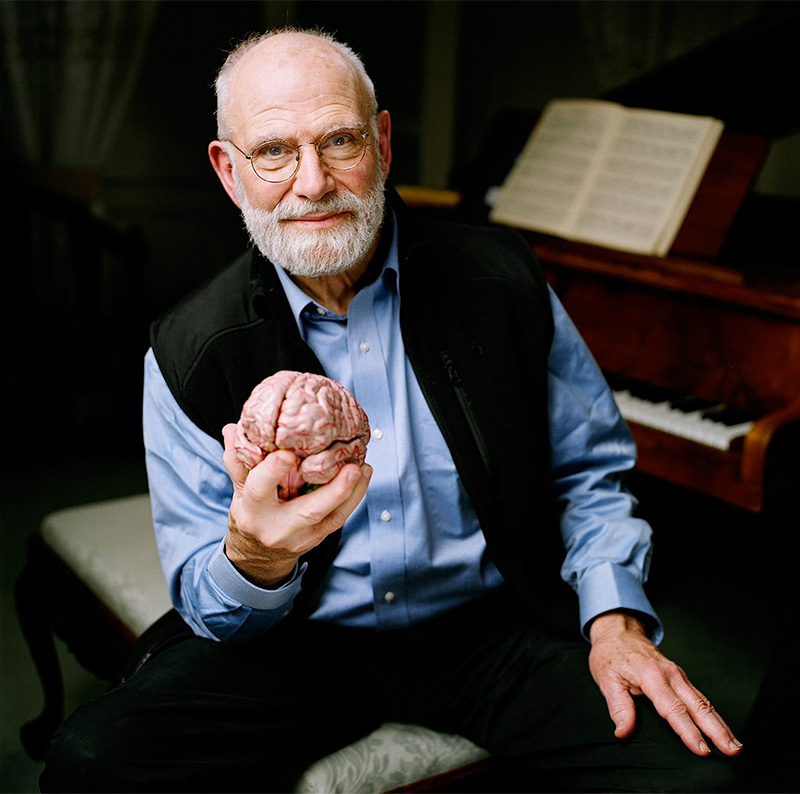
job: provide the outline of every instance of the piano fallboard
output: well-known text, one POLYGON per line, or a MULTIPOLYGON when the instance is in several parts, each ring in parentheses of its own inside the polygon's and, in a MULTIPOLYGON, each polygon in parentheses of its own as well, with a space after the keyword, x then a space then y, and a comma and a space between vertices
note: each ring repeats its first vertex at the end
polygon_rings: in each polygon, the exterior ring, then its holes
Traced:
POLYGON ((753 512, 788 500, 800 479, 800 460, 794 451, 800 440, 800 297, 749 287, 740 272, 702 261, 635 256, 530 233, 531 241, 554 289, 604 371, 730 406, 754 416, 754 421, 726 448, 698 442, 647 424, 647 417, 627 420, 639 448, 638 469, 681 486, 700 491, 753 512))

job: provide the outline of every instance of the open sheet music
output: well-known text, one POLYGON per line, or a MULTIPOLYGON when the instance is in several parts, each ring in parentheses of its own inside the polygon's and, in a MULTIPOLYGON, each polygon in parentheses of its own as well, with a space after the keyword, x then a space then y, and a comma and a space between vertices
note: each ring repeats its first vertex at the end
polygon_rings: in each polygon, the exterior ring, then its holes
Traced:
POLYGON ((671 247, 723 130, 722 122, 712 118, 641 109, 630 109, 604 100, 551 100, 501 189, 489 218, 495 222, 546 233, 570 239, 637 253, 664 256, 671 247))

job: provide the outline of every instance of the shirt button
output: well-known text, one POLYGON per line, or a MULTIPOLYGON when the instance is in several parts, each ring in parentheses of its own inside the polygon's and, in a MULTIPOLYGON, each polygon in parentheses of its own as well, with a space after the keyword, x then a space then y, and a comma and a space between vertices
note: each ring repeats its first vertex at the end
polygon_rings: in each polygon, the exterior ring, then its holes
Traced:
POLYGON ((384 596, 384 600, 388 603, 390 603, 394 601, 396 596, 393 592, 389 591, 384 596))
POLYGON ((317 306, 316 308, 316 312, 320 315, 324 315, 326 314, 326 310, 322 307, 321 306, 317 306))
POLYGON ((380 515, 380 519, 385 522, 389 522, 390 521, 392 516, 391 515, 390 511, 386 510, 383 510, 380 515))
POLYGON ((359 346, 361 351, 365 353, 369 351, 370 350, 370 346, 368 342, 364 341, 362 341, 359 346))
POLYGON ((383 432, 380 428, 375 428, 372 434, 374 438, 380 440, 383 436, 383 432))

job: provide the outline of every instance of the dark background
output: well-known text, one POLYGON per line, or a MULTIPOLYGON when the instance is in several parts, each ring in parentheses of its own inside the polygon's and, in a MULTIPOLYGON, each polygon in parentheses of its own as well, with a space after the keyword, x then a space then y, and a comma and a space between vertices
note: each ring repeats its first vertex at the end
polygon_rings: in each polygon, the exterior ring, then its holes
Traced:
POLYGON ((558 96, 609 96, 631 104, 719 116, 733 129, 766 135, 775 146, 756 187, 761 193, 800 196, 798 104, 793 84, 798 26, 795 4, 776 2, 312 2, 206 2, 182 1, 102 3, 72 2, 9 2, 0 6, 4 52, 0 89, 0 130, 5 156, 0 244, 5 266, 0 319, 2 357, 9 380, 5 396, 12 470, 22 455, 31 460, 93 451, 99 436, 115 438, 118 446, 137 451, 141 358, 147 346, 147 325, 159 312, 232 259, 247 244, 237 212, 221 190, 207 160, 206 146, 215 136, 213 79, 227 49, 245 34, 285 23, 321 27, 338 35, 362 55, 375 82, 380 104, 393 112, 394 183, 457 187, 479 201, 487 187, 501 182, 545 102, 558 96), (98 64, 104 57, 112 88, 103 95, 93 93, 103 77, 98 64), (69 66, 78 59, 90 65, 83 73, 69 66), (97 125, 107 130, 105 137, 92 133, 97 125))

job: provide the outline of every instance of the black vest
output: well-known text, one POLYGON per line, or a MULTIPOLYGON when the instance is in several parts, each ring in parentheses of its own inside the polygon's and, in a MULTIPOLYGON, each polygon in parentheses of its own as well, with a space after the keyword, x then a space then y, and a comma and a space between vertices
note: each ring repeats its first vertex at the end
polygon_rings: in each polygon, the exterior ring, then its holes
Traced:
MULTIPOLYGON (((504 578, 533 610, 555 627, 574 633, 578 631, 577 600, 558 573, 564 556, 555 501, 550 488, 550 453, 547 402, 547 362, 554 325, 544 277, 527 242, 515 232, 498 228, 481 229, 412 218, 397 196, 389 191, 399 225, 401 325, 404 346, 426 400, 444 436, 485 535, 489 552, 504 578)), ((325 373, 312 350, 302 341, 274 267, 253 249, 156 320, 151 329, 151 342, 161 370, 180 407, 200 429, 221 441, 222 425, 238 420, 242 406, 255 384, 280 369, 325 373)), ((336 552, 339 532, 305 557, 310 565, 292 615, 302 615, 336 552)))

